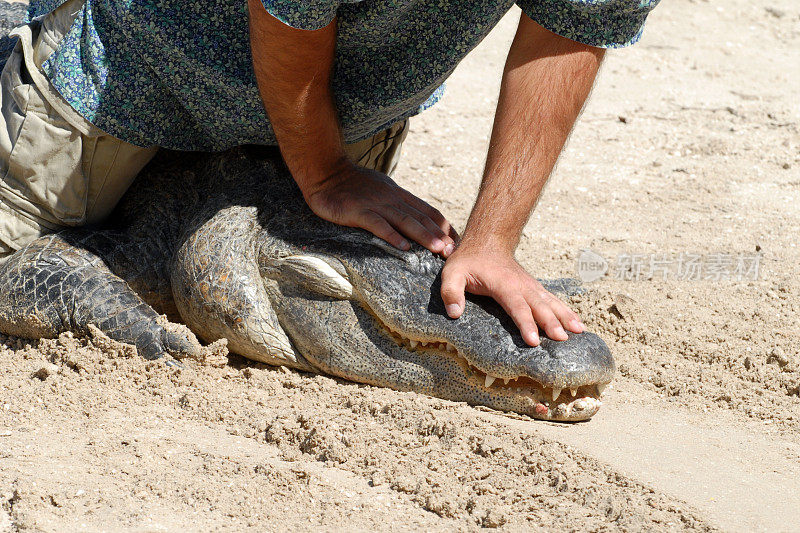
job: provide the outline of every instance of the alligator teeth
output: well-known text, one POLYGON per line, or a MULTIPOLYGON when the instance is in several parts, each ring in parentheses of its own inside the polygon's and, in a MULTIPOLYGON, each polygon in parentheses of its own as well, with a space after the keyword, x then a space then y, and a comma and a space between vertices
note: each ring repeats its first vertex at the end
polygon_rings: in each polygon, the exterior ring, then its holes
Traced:
POLYGON ((493 384, 496 378, 493 376, 487 374, 485 378, 485 387, 488 388, 493 384))
POLYGON ((410 345, 412 348, 416 348, 418 344, 418 341, 412 340, 410 340, 410 345))
POLYGON ((575 397, 577 394, 577 389, 573 388, 570 388, 570 392, 572 397, 575 397))
POLYGON ((447 351, 455 352, 456 350, 456 349, 452 344, 448 343, 447 342, 446 347, 447 351))
POLYGON ((557 388, 553 388, 552 393, 552 400, 555 401, 557 400, 561 393, 561 389, 557 388))
POLYGON ((597 387, 598 395, 601 395, 605 389, 607 385, 608 384, 599 384, 595 387, 597 387))
POLYGON ((510 379, 508 378, 503 378, 504 384, 507 385, 509 383, 510 379))

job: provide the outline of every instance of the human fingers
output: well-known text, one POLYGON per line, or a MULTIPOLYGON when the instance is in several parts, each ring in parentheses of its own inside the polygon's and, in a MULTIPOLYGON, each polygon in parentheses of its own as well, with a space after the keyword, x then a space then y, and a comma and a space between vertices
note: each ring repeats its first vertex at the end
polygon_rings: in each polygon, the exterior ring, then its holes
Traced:
POLYGON ((439 235, 441 235, 440 231, 435 231, 429 228, 416 217, 421 217, 420 213, 407 205, 402 203, 398 205, 389 205, 382 208, 381 213, 388 222, 398 231, 426 248, 432 252, 437 253, 442 253, 447 244, 439 235))
POLYGON ((369 210, 365 210, 357 217, 355 225, 370 232, 399 249, 406 251, 410 249, 410 244, 385 218, 375 211, 369 210))
POLYGON ((450 240, 454 244, 458 242, 459 235, 450 223, 439 210, 429 204, 403 188, 401 195, 404 201, 405 201, 432 221, 450 240))
POLYGON ((443 257, 448 258, 455 250, 456 242, 450 235, 446 234, 438 224, 427 215, 419 211, 411 205, 407 205, 407 208, 420 223, 431 233, 442 241, 445 245, 442 251, 440 252, 443 257))
POLYGON ((517 291, 510 291, 504 288, 492 296, 501 306, 512 319, 520 331, 524 341, 531 346, 539 346, 540 340, 538 333, 537 321, 535 319, 531 307, 525 297, 517 291))
POLYGON ((449 267, 447 262, 441 273, 442 281, 440 293, 447 313, 449 317, 455 319, 460 317, 463 313, 465 305, 465 290, 467 283, 466 272, 458 268, 449 267))
POLYGON ((526 300, 532 310, 534 318, 539 327, 541 327, 549 338, 561 341, 569 339, 567 334, 554 310, 558 301, 556 298, 546 291, 542 290, 541 292, 528 293, 526 300))
POLYGON ((577 313, 575 312, 561 300, 551 294, 551 298, 549 304, 551 309, 564 328, 574 333, 582 333, 585 329, 577 313))

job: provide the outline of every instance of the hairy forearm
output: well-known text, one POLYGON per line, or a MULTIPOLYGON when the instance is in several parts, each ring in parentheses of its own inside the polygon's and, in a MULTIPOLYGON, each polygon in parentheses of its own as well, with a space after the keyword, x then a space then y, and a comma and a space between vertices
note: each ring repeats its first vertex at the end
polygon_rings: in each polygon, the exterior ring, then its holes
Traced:
POLYGON ((358 166, 347 157, 332 91, 331 80, 336 48, 337 30, 336 17, 327 27, 313 31, 298 30, 285 25, 266 11, 260 0, 248 0, 251 45, 255 74, 262 100, 275 134, 281 153, 309 208, 318 216, 332 223, 365 229, 400 249, 409 249, 408 237, 434 252, 447 256, 453 251, 455 234, 450 224, 436 209, 399 186, 382 172, 358 166))
POLYGON ((315 184, 325 179, 341 162, 346 160, 339 124, 330 84, 336 41, 336 20, 326 27, 315 31, 298 30, 287 26, 267 13, 260 0, 248 0, 250 15, 250 33, 254 68, 260 93, 282 155, 294 178, 305 194, 313 192, 315 184))
POLYGON ((484 175, 479 194, 465 230, 462 243, 499 249, 511 253, 517 245, 521 231, 532 211, 590 91, 603 56, 603 50, 578 43, 552 34, 522 14, 519 28, 510 49, 505 67, 484 175))

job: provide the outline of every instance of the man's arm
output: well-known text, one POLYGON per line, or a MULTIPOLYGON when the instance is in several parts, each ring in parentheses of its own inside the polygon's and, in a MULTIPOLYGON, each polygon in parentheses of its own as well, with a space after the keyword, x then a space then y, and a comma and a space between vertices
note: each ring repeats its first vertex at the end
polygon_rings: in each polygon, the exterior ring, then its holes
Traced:
POLYGON ((439 211, 397 185, 386 175, 357 166, 346 157, 331 88, 331 76, 336 43, 337 26, 335 18, 327 27, 314 31, 301 30, 289 27, 268 13, 260 0, 248 0, 250 16, 250 34, 254 68, 260 93, 284 159, 310 208, 320 217, 338 224, 363 228, 401 249, 409 249, 407 237, 421 244, 432 251, 447 256, 454 248, 455 232, 439 211))
POLYGON ((513 255, 521 233, 553 168, 576 119, 589 93, 603 57, 604 50, 581 44, 549 32, 523 14, 506 62, 483 180, 460 245, 447 261, 442 274, 442 296, 449 315, 454 318, 460 316, 464 308, 464 291, 490 296, 497 300, 515 321, 527 343, 534 346, 539 344, 537 323, 554 340, 566 340, 565 328, 576 333, 583 331, 583 326, 576 314, 546 290, 516 262, 513 255))

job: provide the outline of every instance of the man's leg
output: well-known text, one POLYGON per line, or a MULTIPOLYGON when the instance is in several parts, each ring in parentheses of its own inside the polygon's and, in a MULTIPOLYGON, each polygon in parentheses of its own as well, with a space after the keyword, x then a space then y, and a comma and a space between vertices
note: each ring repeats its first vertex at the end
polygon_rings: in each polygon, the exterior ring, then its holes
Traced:
POLYGON ((345 146, 345 151, 352 160, 359 165, 391 176, 395 170, 399 160, 402 144, 407 135, 410 121, 406 119, 395 124, 386 130, 366 139, 345 146))
POLYGON ((105 134, 80 116, 61 97, 39 70, 40 65, 52 52, 69 27, 80 0, 75 0, 66 4, 45 18, 40 29, 31 26, 18 29, 19 41, 0 76, 0 259, 42 235, 70 227, 101 221, 109 214, 143 166, 152 158, 157 149, 136 147, 105 134))

